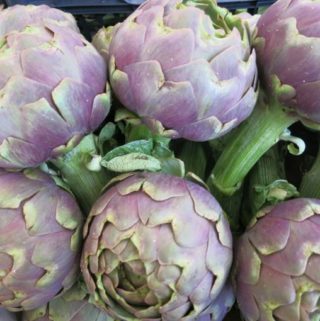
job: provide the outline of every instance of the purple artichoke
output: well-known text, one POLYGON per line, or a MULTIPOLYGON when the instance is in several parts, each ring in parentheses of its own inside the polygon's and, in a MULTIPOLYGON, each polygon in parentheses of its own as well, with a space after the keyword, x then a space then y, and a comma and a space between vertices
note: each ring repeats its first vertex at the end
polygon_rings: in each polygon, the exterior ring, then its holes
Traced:
POLYGON ((223 290, 221 292, 218 297, 213 304, 208 310, 210 310, 210 314, 209 314, 204 315, 200 317, 195 321, 222 321, 233 305, 235 300, 234 295, 231 284, 227 283, 223 290))
POLYGON ((14 313, 8 311, 2 308, 0 308, 0 320, 3 321, 17 321, 18 319, 18 315, 14 313))
POLYGON ((258 29, 256 43, 257 57, 263 80, 265 85, 271 92, 280 94, 280 101, 308 122, 320 123, 320 110, 319 106, 320 98, 320 66, 318 63, 318 53, 320 49, 320 10, 320 3, 312 0, 277 0, 261 17, 257 25, 258 29))
POLYGON ((123 175, 116 180, 117 184, 108 189, 94 205, 87 221, 84 232, 86 238, 82 256, 81 267, 89 291, 95 294, 97 305, 122 320, 137 320, 190 321, 209 311, 216 300, 223 304, 217 299, 223 288, 227 278, 232 259, 232 243, 230 229, 220 206, 208 191, 198 185, 180 178, 163 174, 147 173, 123 175))
POLYGON ((96 307, 92 304, 86 291, 78 283, 63 295, 53 300, 46 305, 34 310, 24 312, 23 314, 22 321, 112 321, 114 320, 107 314, 96 307))
POLYGON ((280 203, 275 206, 266 208, 258 213, 258 218, 251 225, 239 240, 235 262, 235 281, 236 297, 241 311, 245 319, 249 321, 272 321, 276 320, 287 321, 296 321, 319 320, 320 314, 320 276, 319 272, 320 256, 320 200, 301 198, 280 203))
POLYGON ((233 16, 224 9, 218 7, 211 1, 199 1, 213 11, 212 18, 201 9, 194 6, 182 3, 182 0, 149 0, 143 4, 120 25, 114 33, 109 48, 109 41, 106 41, 105 51, 109 52, 110 81, 115 94, 124 106, 137 114, 153 129, 168 130, 165 134, 176 138, 181 137, 196 141, 205 141, 221 136, 236 126, 250 115, 256 101, 256 72, 255 51, 250 48, 249 36, 240 19, 233 16))
POLYGON ((320 67, 318 63, 318 54, 320 46, 320 3, 312 0, 279 0, 263 13, 259 19, 254 34, 254 45, 256 50, 259 73, 261 77, 261 87, 259 99, 254 111, 245 124, 236 129, 232 139, 227 142, 224 149, 216 163, 207 185, 213 186, 226 194, 232 194, 237 190, 248 173, 259 159, 274 145, 280 140, 296 142, 297 151, 289 147, 291 153, 302 154, 305 148, 305 144, 294 137, 290 137, 289 126, 300 120, 310 127, 320 127, 320 67))
POLYGON ((4 307, 13 311, 33 309, 45 304, 57 294, 72 286, 78 274, 80 253, 82 223, 83 219, 75 199, 69 193, 57 186, 54 180, 39 170, 27 170, 19 173, 7 172, 1 169, 0 174, 0 306, 4 307))
POLYGON ((0 167, 9 168, 17 168, 34 167, 49 159, 58 155, 75 145, 83 135, 96 129, 108 114, 110 100, 109 93, 105 93, 106 87, 106 65, 103 59, 89 42, 78 32, 74 20, 68 15, 45 6, 37 7, 29 7, 18 6, 0 11, 0 34, 1 38, 0 69, 0 167))
POLYGON ((43 26, 47 23, 53 23, 62 26, 70 28, 77 32, 79 32, 75 18, 70 14, 54 8, 52 8, 46 5, 41 5, 37 6, 33 5, 15 5, 4 10, 0 11, 1 19, 0 26, 1 24, 0 33, 2 37, 6 35, 11 32, 17 31, 21 31, 27 27, 31 25, 38 25, 43 26))

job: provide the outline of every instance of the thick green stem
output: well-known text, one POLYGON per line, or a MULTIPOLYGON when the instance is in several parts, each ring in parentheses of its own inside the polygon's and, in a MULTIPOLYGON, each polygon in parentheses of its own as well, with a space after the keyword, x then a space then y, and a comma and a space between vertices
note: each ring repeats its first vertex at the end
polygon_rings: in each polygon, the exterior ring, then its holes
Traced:
POLYGON ((320 198, 320 148, 319 148, 317 156, 310 170, 303 176, 302 181, 300 187, 300 197, 320 198))
POLYGON ((243 179, 262 156, 267 151, 275 144, 277 143, 284 130, 292 124, 297 121, 296 117, 284 111, 281 105, 275 102, 265 105, 261 99, 249 119, 237 129, 233 140, 228 143, 218 160, 209 179, 211 184, 215 185, 222 193, 231 195, 238 189, 243 179))
POLYGON ((110 176, 106 170, 102 168, 98 171, 89 170, 87 166, 91 160, 93 154, 96 154, 96 149, 93 135, 88 135, 71 151, 65 155, 51 161, 51 162, 59 171, 69 187, 76 197, 85 215, 88 215, 94 203, 100 195, 101 191, 110 179, 110 176))
MULTIPOLYGON (((241 235, 243 231, 241 225, 240 218, 240 214, 241 206, 243 198, 244 189, 242 185, 233 195, 227 195, 221 192, 212 182, 209 177, 207 180, 207 185, 211 193, 216 199, 220 205, 223 209, 229 222, 233 235, 241 235)), ((222 153, 226 145, 232 138, 232 132, 220 138, 209 141, 210 151, 215 162, 222 153)))

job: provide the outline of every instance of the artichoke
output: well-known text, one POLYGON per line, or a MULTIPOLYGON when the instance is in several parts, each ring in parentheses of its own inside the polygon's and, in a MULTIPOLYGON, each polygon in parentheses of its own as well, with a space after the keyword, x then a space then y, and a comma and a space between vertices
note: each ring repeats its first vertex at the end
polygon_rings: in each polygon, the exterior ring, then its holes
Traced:
POLYGON ((318 63, 318 54, 320 47, 320 32, 317 27, 320 25, 320 3, 316 1, 310 0, 299 1, 295 0, 277 0, 261 17, 257 25, 257 31, 256 48, 258 61, 264 85, 270 90, 272 94, 278 94, 281 102, 292 111, 294 110, 300 117, 308 122, 316 123, 320 123, 320 110, 319 106, 320 96, 320 67, 318 63))
POLYGON ((22 321, 113 321, 113 319, 107 314, 96 307, 89 301, 89 297, 86 291, 80 284, 77 284, 64 294, 64 295, 53 300, 46 305, 34 310, 24 312, 23 314, 22 321))
MULTIPOLYGON (((227 278, 232 259, 232 239, 229 226, 220 206, 208 191, 196 184, 177 177, 156 173, 125 174, 116 180, 114 185, 107 190, 94 205, 85 226, 84 233, 86 237, 81 262, 81 267, 84 278, 90 292, 95 294, 97 305, 122 320, 149 320, 178 321, 195 320, 197 317, 212 311, 215 299, 222 308, 224 302, 219 297, 227 278)), ((228 302, 230 297, 224 296, 228 302)))
POLYGON ((258 217, 249 227, 239 240, 236 251, 234 276, 236 297, 242 313, 246 321, 271 321, 278 320, 285 321, 320 320, 320 277, 319 273, 320 255, 320 200, 315 199, 300 198, 280 203, 275 206, 265 208, 258 213, 258 217))
POLYGON ((18 319, 18 315, 14 313, 12 313, 4 309, 0 308, 0 320, 3 321, 17 321, 18 319))
POLYGON ((261 77, 261 95, 252 115, 244 125, 239 127, 234 135, 234 139, 229 142, 218 160, 212 172, 212 184, 225 193, 232 193, 242 184, 240 184, 251 169, 264 153, 280 140, 297 142, 297 151, 290 149, 290 153, 299 154, 304 152, 305 144, 290 136, 288 129, 291 125, 300 120, 310 127, 319 127, 320 123, 320 67, 318 63, 318 54, 320 47, 320 32, 318 28, 320 24, 320 2, 311 0, 279 0, 262 14, 258 21, 255 33, 254 46, 256 50, 259 73, 261 77))
POLYGON ((106 65, 103 59, 95 49, 77 30, 74 20, 68 15, 48 7, 25 7, 17 6, 0 11, 0 34, 1 38, 0 67, 0 167, 7 168, 18 168, 35 167, 45 161, 62 153, 75 145, 83 135, 96 129, 108 114, 110 100, 109 92, 105 93, 106 87, 106 65))
POLYGON ((31 25, 38 25, 43 26, 47 23, 52 23, 57 24, 63 27, 67 27, 79 33, 79 30, 75 18, 70 14, 54 8, 52 8, 46 5, 41 5, 37 6, 33 5, 15 5, 4 10, 0 12, 1 18, 1 23, 0 33, 2 37, 11 32, 16 31, 21 31, 27 27, 31 25))
POLYGON ((0 306, 13 311, 34 309, 46 303, 56 295, 72 286, 78 274, 79 266, 81 239, 81 234, 83 218, 75 199, 67 192, 56 185, 55 181, 46 174, 38 170, 28 170, 16 173, 0 170, 0 306))
POLYGON ((184 4, 182 0, 149 0, 144 3, 122 23, 114 32, 110 43, 106 40, 104 51, 109 53, 109 66, 110 82, 115 94, 122 104, 137 115, 154 130, 174 138, 182 137, 194 141, 206 141, 225 134, 249 116, 256 102, 256 83, 257 77, 255 55, 255 51, 251 49, 249 41, 250 36, 239 18, 234 17, 225 9, 219 8, 210 0, 201 1, 197 8, 197 1, 184 4))
POLYGON ((204 315, 198 318, 196 321, 222 321, 233 305, 235 300, 234 295, 231 284, 227 283, 223 290, 221 292, 211 308, 211 313, 209 314, 204 315))

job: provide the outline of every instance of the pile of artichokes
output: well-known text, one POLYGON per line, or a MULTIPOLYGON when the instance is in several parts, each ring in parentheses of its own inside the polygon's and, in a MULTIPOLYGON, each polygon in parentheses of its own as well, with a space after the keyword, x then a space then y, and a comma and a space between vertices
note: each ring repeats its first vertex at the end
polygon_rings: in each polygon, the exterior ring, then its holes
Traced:
POLYGON ((320 3, 315 0, 279 0, 260 14, 253 16, 246 12, 230 12, 211 0, 146 0, 128 16, 113 25, 105 25, 88 39, 83 36, 73 15, 44 5, 17 5, 0 10, 0 321, 320 321, 320 141, 320 68, 318 62, 320 46, 320 3))

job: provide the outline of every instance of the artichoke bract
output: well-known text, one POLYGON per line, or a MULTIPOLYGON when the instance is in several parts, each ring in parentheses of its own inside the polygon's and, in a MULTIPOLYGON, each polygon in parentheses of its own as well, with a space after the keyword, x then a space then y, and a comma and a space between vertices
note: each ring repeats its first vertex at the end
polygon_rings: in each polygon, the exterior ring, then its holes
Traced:
POLYGON ((103 59, 93 46, 79 33, 73 19, 69 15, 59 14, 48 7, 37 8, 17 6, 0 11, 0 34, 1 38, 0 65, 0 166, 4 168, 18 168, 35 167, 50 158, 58 156, 76 144, 82 136, 96 129, 102 122, 108 113, 110 101, 109 93, 106 89, 106 65, 103 59))
POLYGON ((243 20, 242 21, 248 25, 250 32, 252 37, 254 37, 256 31, 256 27, 259 20, 261 16, 260 14, 251 15, 251 14, 245 11, 237 14, 236 13, 236 17, 238 17, 243 20))
POLYGON ((256 83, 257 77, 255 51, 251 49, 248 32, 239 18, 234 17, 225 9, 220 8, 210 0, 201 2, 197 8, 197 1, 184 3, 180 0, 149 0, 144 3, 122 23, 113 34, 110 44, 107 40, 105 51, 109 52, 109 67, 110 83, 115 94, 122 104, 137 115, 154 130, 174 138, 180 137, 195 141, 206 141, 225 134, 249 116, 256 102, 256 83))
POLYGON ((98 32, 93 36, 92 43, 93 45, 103 57, 107 63, 109 60, 110 54, 109 56, 110 43, 114 33, 121 24, 122 23, 119 23, 113 26, 104 27, 98 30, 98 32))
POLYGON ((8 311, 2 308, 0 308, 0 320, 3 321, 17 321, 18 319, 18 315, 14 313, 8 311))
POLYGON ((123 175, 114 181, 115 185, 111 186, 94 205, 85 226, 84 233, 86 237, 81 262, 81 269, 89 291, 95 295, 97 305, 122 320, 151 320, 176 321, 194 320, 209 310, 217 299, 226 282, 232 259, 232 237, 228 223, 220 206, 208 191, 196 184, 177 177, 164 174, 146 173, 123 175))
POLYGON ((300 117, 308 122, 320 123, 320 110, 319 106, 320 96, 320 67, 318 63, 318 54, 320 46, 320 33, 318 27, 320 24, 320 3, 312 0, 278 0, 275 4, 270 7, 261 17, 257 25, 257 36, 256 43, 257 57, 263 83, 273 94, 279 94, 280 101, 287 107, 299 114, 300 117))
POLYGON ((24 312, 23 314, 22 321, 115 321, 108 314, 94 306, 90 301, 88 294, 84 288, 81 285, 77 284, 63 295, 51 301, 46 305, 34 310, 24 312))
POLYGON ((198 318, 196 321, 223 321, 226 315, 234 304, 235 299, 231 283, 227 283, 225 287, 223 289, 214 303, 209 310, 211 310, 210 314, 204 315, 198 318))
POLYGON ((70 14, 54 8, 52 8, 46 5, 15 5, 0 11, 1 17, 1 26, 0 31, 1 37, 13 31, 21 31, 28 26, 38 24, 43 26, 46 22, 53 23, 70 28, 79 33, 79 30, 75 18, 70 14))
POLYGON ((56 185, 55 181, 46 174, 38 170, 27 170, 18 173, 8 172, 1 170, 0 175, 0 306, 14 311, 34 309, 46 303, 56 295, 71 287, 78 276, 81 244, 81 235, 83 219, 78 206, 72 195, 56 185))
POLYGON ((275 206, 265 208, 258 213, 258 217, 249 227, 239 240, 236 251, 234 276, 235 280, 235 292, 239 307, 245 320, 256 321, 268 321, 281 320, 285 321, 318 320, 320 316, 320 308, 319 304, 320 294, 320 279, 319 274, 320 252, 320 200, 315 199, 300 198, 280 203, 275 206))

